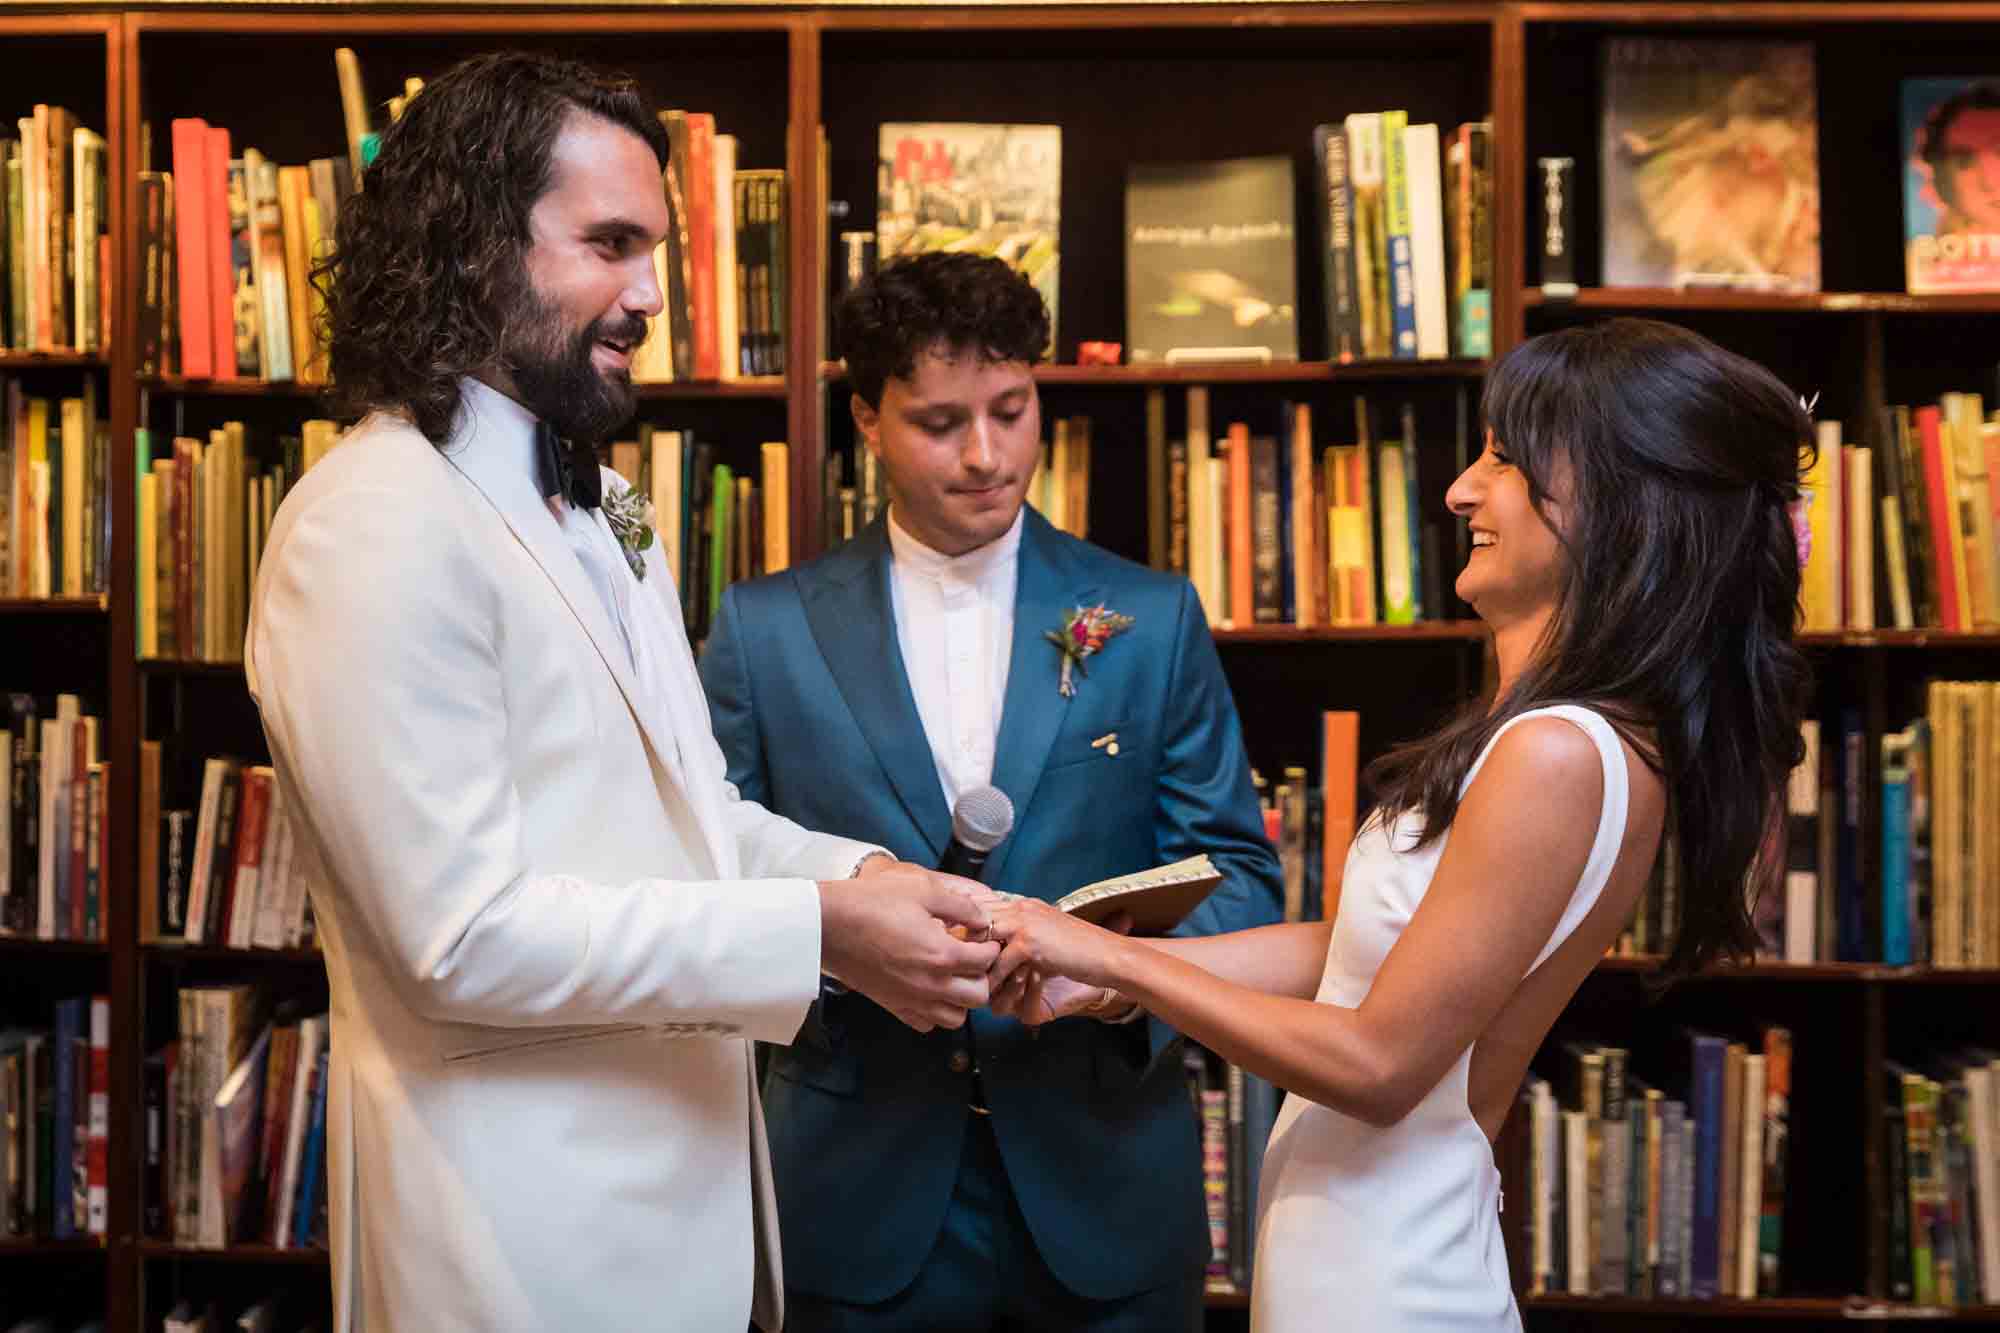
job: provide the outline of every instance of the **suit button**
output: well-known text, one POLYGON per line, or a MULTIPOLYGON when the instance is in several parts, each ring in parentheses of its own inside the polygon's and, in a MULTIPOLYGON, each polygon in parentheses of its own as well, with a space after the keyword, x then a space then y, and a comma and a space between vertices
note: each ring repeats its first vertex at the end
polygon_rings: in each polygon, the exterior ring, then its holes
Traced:
POLYGON ((961 1049, 953 1052, 949 1060, 949 1067, 952 1072, 958 1074, 964 1074, 970 1070, 972 1063, 971 1057, 967 1051, 961 1049))

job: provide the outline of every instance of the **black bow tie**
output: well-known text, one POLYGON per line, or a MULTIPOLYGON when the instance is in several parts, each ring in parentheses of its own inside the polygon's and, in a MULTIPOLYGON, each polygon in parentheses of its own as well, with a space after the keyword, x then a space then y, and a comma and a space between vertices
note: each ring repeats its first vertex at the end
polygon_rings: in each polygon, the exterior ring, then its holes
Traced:
POLYGON ((581 509, 597 509, 602 503, 602 481, 595 452, 591 447, 582 445, 573 446, 562 440, 546 421, 537 421, 536 443, 541 489, 545 496, 562 496, 581 509))

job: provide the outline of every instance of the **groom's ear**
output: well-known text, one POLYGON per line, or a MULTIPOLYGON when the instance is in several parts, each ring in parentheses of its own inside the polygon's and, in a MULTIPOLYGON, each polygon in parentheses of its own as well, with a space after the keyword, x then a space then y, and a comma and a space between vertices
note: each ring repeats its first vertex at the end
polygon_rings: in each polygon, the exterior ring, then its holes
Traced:
POLYGON ((878 409, 869 403, 857 392, 850 396, 850 411, 856 430, 867 447, 873 451, 879 448, 880 417, 878 409))

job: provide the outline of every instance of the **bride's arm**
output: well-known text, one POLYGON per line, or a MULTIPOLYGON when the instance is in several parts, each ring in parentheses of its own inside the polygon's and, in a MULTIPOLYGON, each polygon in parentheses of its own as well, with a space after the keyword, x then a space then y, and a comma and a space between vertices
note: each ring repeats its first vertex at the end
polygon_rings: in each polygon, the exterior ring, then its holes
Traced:
MULTIPOLYGON (((1375 1125, 1393 1125, 1414 1108, 1496 1016, 1551 936, 1580 878, 1593 843, 1603 796, 1602 768, 1594 744, 1579 728, 1557 719, 1530 719, 1511 728, 1495 746, 1460 806, 1431 886, 1356 1009, 1270 993, 1251 949, 1215 957, 1233 976, 1202 967, 1194 946, 1249 940, 1258 932, 1201 941, 1135 941, 1076 921, 1040 903, 1005 904, 994 915, 996 932, 1010 941, 994 968, 995 987, 1020 984, 1010 974, 1023 967, 1116 989, 1186 1035, 1272 1083, 1375 1125)), ((1292 951, 1306 933, 1292 926, 1271 962, 1272 974, 1300 966, 1292 951)))
POLYGON ((1332 925, 1323 921, 1272 925, 1211 936, 1180 938, 1147 938, 1135 940, 1153 950, 1195 966, 1216 977, 1272 995, 1311 1000, 1317 993, 1325 966, 1332 925))

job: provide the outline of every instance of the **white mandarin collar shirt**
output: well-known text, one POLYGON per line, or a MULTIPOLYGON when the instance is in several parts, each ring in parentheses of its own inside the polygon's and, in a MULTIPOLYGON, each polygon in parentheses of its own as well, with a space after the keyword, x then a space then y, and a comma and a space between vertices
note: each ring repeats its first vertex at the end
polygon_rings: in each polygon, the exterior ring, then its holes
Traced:
POLYGON ((892 559, 890 584, 897 636, 908 678, 948 808, 962 792, 990 784, 1011 659, 1022 515, 999 538, 962 556, 945 556, 924 545, 899 525, 893 505, 886 522, 892 559))

